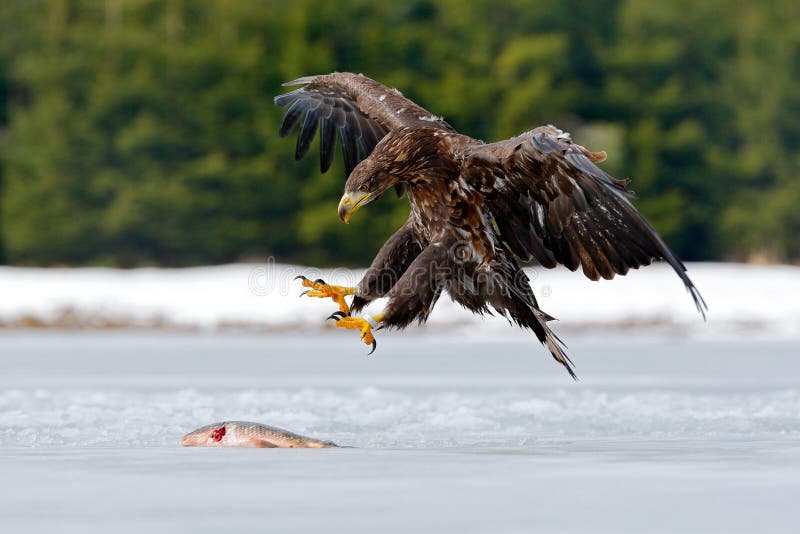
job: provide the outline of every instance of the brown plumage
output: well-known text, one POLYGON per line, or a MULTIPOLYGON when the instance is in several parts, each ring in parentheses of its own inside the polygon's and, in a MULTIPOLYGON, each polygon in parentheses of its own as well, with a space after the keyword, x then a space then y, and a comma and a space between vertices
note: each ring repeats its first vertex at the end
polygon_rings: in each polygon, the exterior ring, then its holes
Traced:
POLYGON ((283 137, 300 123, 295 158, 304 157, 318 128, 320 132, 320 159, 322 173, 331 166, 336 135, 340 138, 348 178, 339 212, 343 220, 391 187, 408 196, 411 209, 408 221, 388 240, 357 287, 351 311, 358 311, 375 298, 388 296, 388 305, 380 320, 385 326, 403 328, 415 320, 424 321, 443 290, 455 300, 475 313, 497 311, 523 327, 531 329, 559 362, 575 377, 561 343, 546 324, 552 318, 540 310, 519 261, 535 259, 547 269, 561 264, 574 271, 579 267, 591 280, 608 279, 660 259, 669 263, 683 282, 704 318, 706 304, 687 275, 685 267, 631 203, 626 181, 615 179, 594 164, 605 159, 605 152, 592 152, 572 142, 569 135, 552 126, 541 126, 509 140, 488 144, 457 133, 448 123, 379 83, 361 75, 338 73, 302 78, 286 84, 304 86, 275 98, 276 104, 287 107, 279 130, 283 137))

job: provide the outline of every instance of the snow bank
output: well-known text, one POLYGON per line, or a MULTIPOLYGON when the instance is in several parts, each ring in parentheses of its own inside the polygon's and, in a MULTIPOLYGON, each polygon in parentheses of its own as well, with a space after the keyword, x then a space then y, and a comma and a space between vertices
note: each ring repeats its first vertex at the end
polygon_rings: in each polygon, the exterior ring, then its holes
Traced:
MULTIPOLYGON (((364 271, 343 269, 318 269, 266 263, 179 269, 145 269, 123 270, 96 268, 65 269, 0 267, 0 322, 7 327, 52 326, 66 328, 132 327, 277 330, 318 328, 325 324, 323 319, 335 309, 332 302, 298 297, 302 289, 293 278, 299 274, 343 285, 353 285, 364 271)), ((754 266, 735 264, 689 264, 689 273, 709 305, 708 323, 702 321, 678 278, 667 265, 653 265, 612 281, 591 282, 578 273, 537 268, 528 271, 542 309, 561 320, 556 327, 557 331, 619 329, 699 336, 760 335, 795 337, 800 336, 800 268, 791 266, 754 266)), ((477 318, 443 296, 429 320, 429 328, 449 330, 468 335, 515 335, 503 317, 477 318), (482 323, 479 332, 472 327, 482 323)))

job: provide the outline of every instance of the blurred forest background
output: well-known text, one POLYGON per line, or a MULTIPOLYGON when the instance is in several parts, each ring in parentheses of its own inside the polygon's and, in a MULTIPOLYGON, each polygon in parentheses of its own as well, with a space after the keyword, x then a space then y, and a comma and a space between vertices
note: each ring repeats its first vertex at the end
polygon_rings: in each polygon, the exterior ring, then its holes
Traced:
POLYGON ((395 87, 466 134, 494 141, 549 122, 569 130, 580 144, 610 153, 605 168, 620 177, 632 177, 640 208, 684 260, 798 261, 800 251, 800 11, 797 0, 753 2, 721 0, 527 0, 291 1, 271 0, 3 0, 0 13, 0 261, 25 265, 186 265, 262 259, 268 253, 283 261, 353 265, 366 265, 386 237, 406 219, 408 203, 390 195, 358 214, 348 227, 340 223, 335 212, 344 181, 340 153, 333 169, 321 176, 314 156, 294 163, 294 140, 277 137, 281 110, 271 102, 285 80, 337 70, 360 72, 395 87))

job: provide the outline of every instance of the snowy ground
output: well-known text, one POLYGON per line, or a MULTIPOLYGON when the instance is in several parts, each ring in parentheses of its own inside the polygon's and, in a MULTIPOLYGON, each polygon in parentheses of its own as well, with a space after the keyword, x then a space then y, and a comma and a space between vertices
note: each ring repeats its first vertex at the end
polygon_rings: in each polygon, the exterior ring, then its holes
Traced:
MULTIPOLYGON (((301 289, 293 279, 298 273, 343 285, 355 285, 361 272, 343 269, 324 270, 268 263, 184 269, 140 269, 127 271, 104 269, 52 269, 0 268, 0 324, 8 327, 55 326, 64 328, 141 326, 162 328, 247 329, 263 331, 318 330, 334 308, 330 301, 298 299, 301 289)), ((752 266, 733 264, 689 264, 689 273, 709 304, 709 323, 702 323, 680 281, 668 266, 654 265, 610 281, 591 282, 581 274, 560 270, 532 269, 528 272, 542 309, 561 320, 555 328, 559 332, 619 330, 629 332, 632 326, 643 332, 720 339, 732 336, 800 338, 800 266, 752 266)), ((458 330, 463 335, 512 335, 505 320, 498 317, 478 319, 443 297, 434 311, 428 327, 433 330, 458 330)))
POLYGON ((683 336, 591 337, 575 334, 566 341, 582 381, 574 383, 531 338, 465 338, 460 333, 382 334, 377 355, 368 358, 352 332, 272 335, 108 331, 101 333, 8 330, 0 334, 0 511, 4 532, 229 532, 245 528, 259 532, 437 533, 624 532, 796 532, 800 517, 800 340, 688 340, 683 336), (178 445, 180 435, 200 425, 228 419, 255 420, 356 447, 352 449, 288 450, 183 449, 178 445))

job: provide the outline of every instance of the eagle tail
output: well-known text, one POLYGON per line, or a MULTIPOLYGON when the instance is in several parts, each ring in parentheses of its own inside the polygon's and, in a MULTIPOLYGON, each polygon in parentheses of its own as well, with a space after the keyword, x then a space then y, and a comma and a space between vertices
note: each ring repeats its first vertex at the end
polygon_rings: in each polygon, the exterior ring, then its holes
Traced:
POLYGON ((565 352, 566 346, 563 342, 552 330, 547 323, 557 319, 539 309, 536 299, 531 289, 529 280, 512 258, 508 264, 498 263, 494 265, 495 278, 501 298, 493 304, 500 313, 505 312, 517 325, 532 330, 536 335, 539 341, 548 349, 555 360, 563 365, 572 378, 577 381, 577 376, 573 369, 574 364, 565 352))
POLYGON ((565 352, 566 346, 563 342, 552 330, 547 323, 556 319, 555 318, 538 309, 536 305, 530 304, 525 298, 518 298, 507 304, 506 309, 512 318, 517 324, 534 332, 539 340, 550 352, 555 360, 562 364, 574 380, 579 380, 573 369, 574 364, 565 352))
POLYGON ((573 379, 577 381, 578 379, 573 369, 574 364, 565 352, 566 346, 560 338, 551 330, 546 321, 554 319, 537 309, 532 309, 533 313, 535 317, 541 328, 532 328, 540 340, 551 353, 555 360, 563 365, 573 379))

